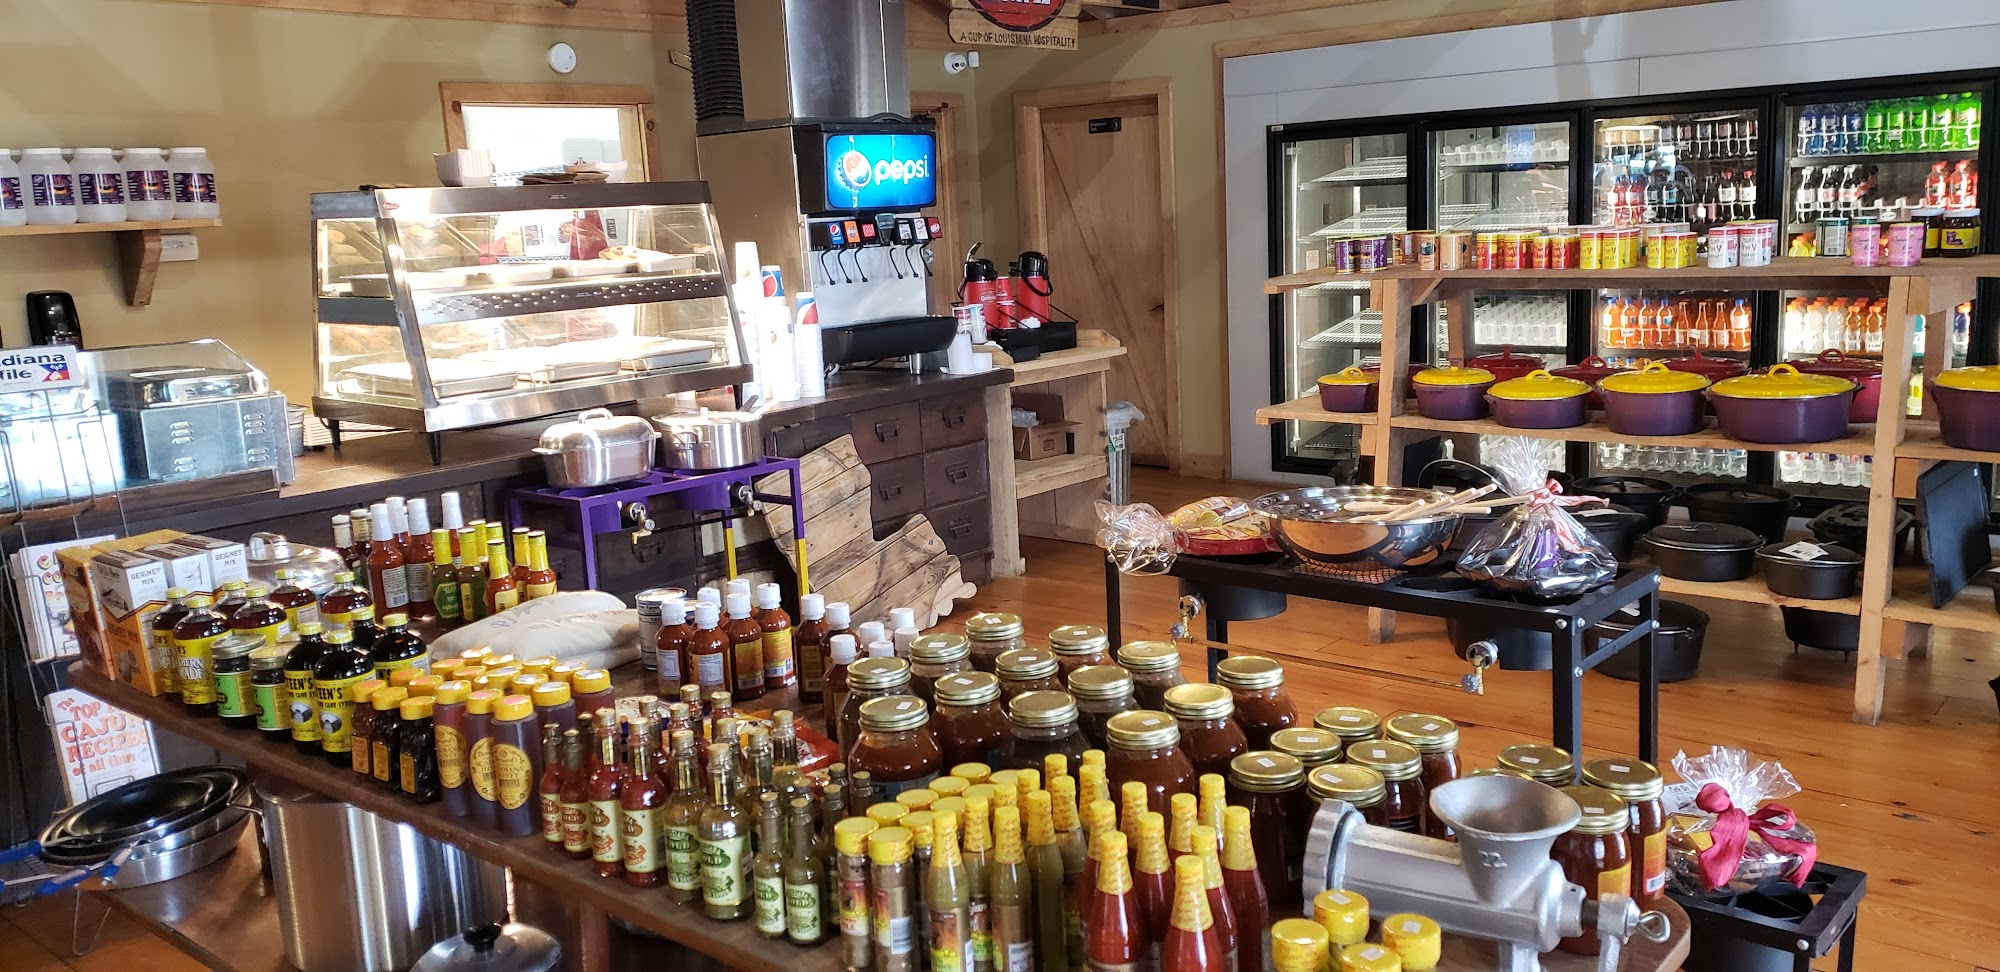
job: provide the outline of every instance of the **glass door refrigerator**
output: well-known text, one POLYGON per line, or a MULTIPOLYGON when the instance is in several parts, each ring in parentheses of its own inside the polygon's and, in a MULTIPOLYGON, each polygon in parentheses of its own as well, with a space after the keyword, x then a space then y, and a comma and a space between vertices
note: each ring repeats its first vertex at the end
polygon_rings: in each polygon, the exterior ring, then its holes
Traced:
MULTIPOLYGON (((1576 127, 1573 114, 1510 118, 1476 117, 1476 124, 1442 123, 1426 131, 1431 161, 1431 226, 1439 231, 1499 232, 1536 230, 1571 224, 1572 149, 1576 127)), ((1464 357, 1501 353, 1532 355, 1554 368, 1568 363, 1571 291, 1493 291, 1473 296, 1473 320, 1464 357)), ((1445 310, 1441 303, 1432 309, 1440 321, 1434 337, 1433 361, 1448 357, 1445 310)), ((1567 468, 1562 442, 1545 439, 1550 469, 1567 468)), ((1484 460, 1495 437, 1481 436, 1478 459, 1484 460)))
MULTIPOLYGON (((1341 237, 1407 230, 1411 203, 1409 152, 1414 128, 1324 126, 1289 126, 1270 134, 1271 204, 1275 216, 1270 250, 1273 275, 1315 270, 1325 265, 1330 242, 1341 237)), ((1318 377, 1352 366, 1378 362, 1382 322, 1380 310, 1370 307, 1366 281, 1337 280, 1273 297, 1272 400, 1285 402, 1316 391, 1318 377)), ((1358 429, 1354 426, 1299 421, 1273 424, 1273 460, 1278 472, 1319 472, 1358 455, 1358 429)))
MULTIPOLYGON (((1695 233, 1705 250, 1705 235, 1710 227, 1736 219, 1758 218, 1773 208, 1760 195, 1767 98, 1728 101, 1605 108, 1591 114, 1590 222, 1601 225, 1638 226, 1695 233)), ((1696 354, 1750 363, 1763 307, 1757 292, 1661 289, 1604 289, 1593 292, 1587 349, 1610 363, 1633 365, 1647 359, 1672 359, 1696 354)), ((1595 473, 1638 475, 1678 482, 1749 477, 1752 458, 1745 450, 1679 448, 1621 444, 1595 444, 1590 462, 1595 473)))
MULTIPOLYGON (((1822 223, 1850 228, 1858 221, 1871 220, 1880 225, 1906 220, 1927 220, 1948 211, 1979 208, 1983 145, 1980 114, 1994 94, 1988 77, 1829 90, 1789 96, 1783 105, 1785 200, 1783 213, 1790 256, 1819 256, 1822 223)), ((1878 287, 1834 286, 1781 293, 1782 311, 1778 353, 1782 359, 1836 354, 1880 361, 1886 302, 1878 287)), ((1788 451, 1777 455, 1777 483, 1802 494, 1847 500, 1862 499, 1872 471, 1867 456, 1788 451)), ((1968 303, 1952 309, 1947 318, 1926 320, 1923 326, 1951 328, 1948 368, 1966 363, 1973 337, 1974 306, 1968 303)), ((1922 412, 1921 382, 1901 391, 1911 415, 1922 412)), ((1921 373, 1926 338, 1920 330, 1913 343, 1921 373)))

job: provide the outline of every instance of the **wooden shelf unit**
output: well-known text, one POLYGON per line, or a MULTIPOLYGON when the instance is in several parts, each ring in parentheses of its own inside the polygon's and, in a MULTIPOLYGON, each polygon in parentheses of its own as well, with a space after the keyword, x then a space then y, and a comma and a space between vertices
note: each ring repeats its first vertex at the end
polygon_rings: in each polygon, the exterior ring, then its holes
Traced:
MULTIPOLYGON (((1924 348, 1914 346, 1914 317, 1945 321, 1953 307, 1972 298, 1978 278, 2000 276, 2000 255, 1969 258, 1931 260, 1915 267, 1854 267, 1840 259, 1779 258, 1766 267, 1613 270, 1442 271, 1402 265, 1367 274, 1341 274, 1320 270, 1269 278, 1264 290, 1273 295, 1336 282, 1370 289, 1372 307, 1383 314, 1380 372, 1389 382, 1373 415, 1355 416, 1318 409, 1315 395, 1258 410, 1258 422, 1312 421, 1374 426, 1361 445, 1370 456, 1395 457, 1410 441, 1442 434, 1517 435, 1574 442, 1629 443, 1762 451, 1838 452, 1877 458, 1869 487, 1869 550, 1890 550, 1898 478, 1911 480, 1909 466, 1936 461, 2000 462, 2000 453, 1963 450, 1943 445, 1934 423, 1909 419, 1901 392, 1884 394, 1875 424, 1855 424, 1843 438, 1824 443, 1780 445, 1739 442, 1710 427, 1687 437, 1620 436, 1598 422, 1571 429, 1518 430, 1488 420, 1451 422, 1417 416, 1406 397, 1413 306, 1444 302, 1447 356, 1462 359, 1471 347, 1472 294, 1492 290, 1582 290, 1633 288, 1764 290, 1800 289, 1837 282, 1878 286, 1887 298, 1882 388, 1905 389, 1921 360, 1921 379, 1933 378, 1949 362, 1948 328, 1927 327, 1924 348)), ((1893 566, 1877 556, 1865 563, 1860 595, 1836 602, 1800 601, 1771 594, 1758 577, 1719 585, 1663 580, 1668 593, 1806 608, 1860 617, 1853 712, 1856 721, 1872 724, 1881 718, 1885 658, 1924 648, 1932 626, 2000 634, 2000 617, 1981 588, 1968 589, 1943 608, 1931 608, 1921 571, 1892 579, 1893 566)), ((1392 460, 1375 462, 1375 482, 1386 486, 1402 482, 1402 472, 1392 460)), ((1370 638, 1393 637, 1393 617, 1371 611, 1370 638)), ((1935 406, 1927 398, 1926 419, 1935 406)))
POLYGON ((0 238, 54 236, 116 233, 126 301, 131 306, 147 306, 151 302, 162 254, 161 234, 220 226, 220 219, 190 219, 186 220, 141 221, 0 227, 0 238))
POLYGON ((1032 360, 1008 364, 1013 376, 1008 384, 987 389, 990 491, 994 499, 994 575, 1014 577, 1026 569, 1019 552, 1019 539, 1024 536, 1094 543, 1099 526, 1094 504, 1104 493, 1110 465, 1105 452, 1105 406, 1108 400, 1106 375, 1116 359, 1128 353, 1126 347, 1102 343, 1111 339, 1097 331, 1084 331, 1078 348, 1043 354, 1032 360), (1064 398, 1067 419, 1074 422, 1074 453, 1035 461, 1016 460, 1013 455, 1010 394, 1017 389, 1055 394, 1064 398))

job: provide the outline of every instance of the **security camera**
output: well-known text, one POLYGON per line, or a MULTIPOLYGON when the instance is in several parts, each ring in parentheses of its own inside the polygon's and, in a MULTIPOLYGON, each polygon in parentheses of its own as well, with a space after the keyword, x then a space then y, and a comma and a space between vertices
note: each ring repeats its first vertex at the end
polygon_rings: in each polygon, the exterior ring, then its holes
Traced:
POLYGON ((964 72, 974 65, 971 59, 967 54, 962 52, 952 51, 945 54, 943 65, 948 75, 957 75, 964 72))

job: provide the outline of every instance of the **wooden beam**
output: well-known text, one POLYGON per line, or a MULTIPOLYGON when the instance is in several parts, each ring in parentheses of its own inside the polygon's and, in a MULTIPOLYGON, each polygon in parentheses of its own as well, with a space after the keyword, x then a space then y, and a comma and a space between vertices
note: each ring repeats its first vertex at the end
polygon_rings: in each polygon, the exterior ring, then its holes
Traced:
MULTIPOLYGON (((1315 31, 1297 31, 1216 43, 1215 55, 1224 58, 1515 25, 1718 2, 1723 0, 1531 0, 1500 9, 1349 26, 1315 31)), ((1367 0, 1237 0, 1223 5, 1095 24, 1086 33, 1141 29, 1151 26, 1178 26, 1344 5, 1367 0), (1291 7, 1250 14, 1244 12, 1272 5, 1291 7)))
POLYGON ((395 17, 409 17, 559 27, 635 31, 686 31, 684 6, 671 0, 591 0, 572 8, 552 0, 172 0, 176 2, 269 9, 395 17))

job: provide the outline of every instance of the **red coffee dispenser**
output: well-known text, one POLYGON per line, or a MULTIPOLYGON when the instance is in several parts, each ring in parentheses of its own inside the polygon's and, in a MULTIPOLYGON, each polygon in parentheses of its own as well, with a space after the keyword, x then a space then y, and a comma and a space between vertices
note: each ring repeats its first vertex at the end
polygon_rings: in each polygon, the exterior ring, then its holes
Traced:
POLYGON ((1049 261, 1045 254, 1035 251, 1024 251, 1010 267, 1012 290, 1021 315, 1045 322, 1050 321, 1052 285, 1049 275, 1049 261))
POLYGON ((962 303, 991 303, 999 294, 998 273, 992 261, 975 256, 981 244, 975 243, 967 252, 964 263, 964 277, 959 290, 959 297, 962 303))

